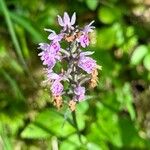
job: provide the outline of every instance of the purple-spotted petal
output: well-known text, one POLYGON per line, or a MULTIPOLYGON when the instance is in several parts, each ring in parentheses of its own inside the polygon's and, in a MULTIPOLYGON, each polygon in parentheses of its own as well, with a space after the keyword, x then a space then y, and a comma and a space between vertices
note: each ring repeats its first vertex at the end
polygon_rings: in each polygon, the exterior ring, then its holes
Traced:
POLYGON ((50 46, 50 52, 52 55, 56 55, 60 50, 61 48, 59 42, 52 42, 52 44, 50 46))
POLYGON ((75 100, 79 100, 80 101, 84 99, 85 97, 85 87, 79 86, 77 86, 74 90, 75 96, 75 100))
POLYGON ((84 34, 80 36, 79 41, 82 47, 84 48, 90 44, 89 36, 86 34, 84 34))
POLYGON ((88 74, 92 73, 92 72, 96 67, 96 61, 93 59, 89 57, 80 57, 78 64, 78 66, 88 73, 88 74))
POLYGON ((48 57, 43 60, 43 65, 46 65, 50 68, 48 69, 53 69, 54 65, 55 67, 56 61, 53 57, 46 56, 48 57))
POLYGON ((60 96, 62 94, 63 90, 63 86, 60 82, 56 80, 57 81, 54 81, 51 87, 52 94, 55 96, 60 96))

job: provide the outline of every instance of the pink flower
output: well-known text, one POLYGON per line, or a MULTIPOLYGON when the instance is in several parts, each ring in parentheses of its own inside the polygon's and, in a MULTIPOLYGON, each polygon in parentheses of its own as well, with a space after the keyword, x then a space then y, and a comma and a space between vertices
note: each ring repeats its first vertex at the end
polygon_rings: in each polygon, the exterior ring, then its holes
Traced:
POLYGON ((84 48, 90 44, 90 42, 88 34, 84 34, 80 36, 78 42, 79 40, 79 42, 83 48, 84 48))
POLYGON ((92 73, 92 72, 96 67, 96 61, 89 57, 82 56, 81 55, 78 63, 78 66, 88 73, 88 74, 92 73))
POLYGON ((53 57, 52 56, 49 52, 45 50, 46 51, 43 51, 37 55, 41 56, 41 60, 43 61, 43 65, 47 65, 49 69, 52 69, 54 66, 56 62, 55 58, 53 57))
POLYGON ((50 81, 56 80, 60 80, 60 75, 57 74, 52 72, 51 70, 47 69, 47 75, 48 79, 52 80, 50 81))
POLYGON ((84 33, 88 33, 92 32, 95 27, 94 26, 90 26, 95 22, 93 21, 91 22, 87 25, 84 27, 83 32, 84 33))
POLYGON ((75 97, 74 96, 75 100, 79 100, 80 101, 84 99, 85 97, 85 87, 79 86, 78 86, 74 89, 75 97))
POLYGON ((43 65, 47 65, 49 69, 51 69, 55 66, 56 62, 56 59, 59 60, 61 59, 59 55, 57 53, 59 52, 60 48, 60 44, 57 42, 53 43, 53 41, 51 45, 44 43, 40 43, 40 47, 39 48, 43 50, 42 52, 37 55, 41 56, 41 60, 43 61, 43 65))
POLYGON ((68 14, 69 13, 64 12, 63 20, 58 14, 58 21, 59 25, 63 27, 64 29, 64 31, 68 29, 73 29, 75 28, 71 25, 74 25, 76 20, 76 13, 74 12, 71 18, 70 20, 70 18, 68 14))
POLYGON ((61 41, 64 35, 65 34, 58 34, 58 35, 54 32, 55 33, 51 33, 48 37, 48 39, 54 41, 52 42, 57 42, 61 41))
POLYGON ((46 43, 40 43, 38 49, 47 50, 48 49, 50 45, 46 43))
POLYGON ((50 29, 43 29, 46 31, 51 32, 48 37, 48 39, 52 41, 54 43, 58 42, 62 40, 64 36, 64 33, 56 34, 56 32, 50 29))
POLYGON ((63 90, 64 89, 62 83, 61 85, 60 81, 55 80, 52 85, 51 88, 51 89, 53 96, 60 96, 62 94, 63 90))
POLYGON ((49 48, 49 50, 52 55, 56 55, 60 50, 61 48, 59 42, 52 42, 52 43, 49 48))
POLYGON ((94 26, 90 26, 95 22, 93 20, 90 24, 86 25, 82 31, 81 30, 82 35, 78 38, 80 39, 77 39, 77 42, 79 42, 83 48, 87 47, 90 43, 89 35, 88 34, 94 30, 92 29, 96 28, 94 26))
POLYGON ((39 46, 40 44, 39 49, 42 49, 43 51, 47 51, 50 53, 48 54, 55 55, 59 52, 59 51, 61 48, 59 42, 53 42, 50 44, 44 43, 40 43, 39 46))

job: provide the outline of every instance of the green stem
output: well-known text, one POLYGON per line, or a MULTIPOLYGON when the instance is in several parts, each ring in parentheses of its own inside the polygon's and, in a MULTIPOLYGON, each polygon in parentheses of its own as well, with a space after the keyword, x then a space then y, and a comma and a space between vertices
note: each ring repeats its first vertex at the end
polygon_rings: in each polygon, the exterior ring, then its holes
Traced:
POLYGON ((78 123, 77 125, 76 112, 74 111, 73 110, 72 115, 74 125, 77 130, 78 137, 81 144, 83 144, 80 131, 79 130, 78 123))

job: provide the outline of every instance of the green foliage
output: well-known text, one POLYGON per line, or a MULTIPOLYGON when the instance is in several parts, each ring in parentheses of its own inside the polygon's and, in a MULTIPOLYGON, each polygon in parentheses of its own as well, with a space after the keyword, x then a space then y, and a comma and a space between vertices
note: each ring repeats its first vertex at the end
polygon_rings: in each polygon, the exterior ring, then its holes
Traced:
POLYGON ((121 16, 121 11, 119 7, 109 7, 104 6, 100 7, 98 14, 99 19, 102 23, 109 24, 110 24, 118 20, 121 16))
POLYGON ((130 84, 126 83, 125 83, 123 87, 121 88, 116 89, 115 93, 116 91, 116 96, 117 100, 120 104, 121 107, 119 108, 123 109, 127 109, 129 113, 132 120, 136 119, 135 118, 135 113, 132 103, 133 98, 131 92, 130 84))
POLYGON ((74 128, 68 123, 67 123, 63 126, 64 119, 63 116, 62 116, 53 110, 44 110, 44 112, 42 112, 38 115, 33 123, 29 124, 21 134, 22 137, 25 138, 42 138, 47 137, 51 135, 55 135, 59 136, 64 137, 75 132, 74 128), (32 130, 32 135, 30 134, 31 132, 32 130))
POLYGON ((115 38, 116 32, 114 26, 112 26, 108 28, 104 27, 106 28, 101 28, 99 32, 98 33, 98 40, 97 38, 98 42, 97 40, 99 48, 104 49, 110 49, 114 46, 115 42, 115 38))
POLYGON ((146 46, 142 45, 140 46, 138 46, 134 51, 131 58, 131 64, 136 65, 140 63, 143 58, 147 53, 148 52, 148 48, 146 46))
POLYGON ((86 0, 86 3, 89 9, 94 10, 95 10, 99 2, 98 0, 86 0))
POLYGON ((149 72, 150 70, 150 53, 148 53, 145 57, 143 61, 143 63, 145 67, 149 72))
MULTIPOLYGON (((150 45, 149 41, 150 29, 149 31, 150 18, 145 15, 148 10, 146 0, 142 3, 134 1, 104 0, 75 0, 67 1, 53 0, 49 1, 37 0, 29 1, 31 0, 0 0, 0 17, 1 21, 0 26, 0 149, 9 150, 17 149, 28 150, 47 150, 51 149, 70 150, 75 150, 79 149, 84 150, 146 150, 150 149, 149 138, 149 134, 150 130, 149 125, 149 102, 150 64, 150 45), (98 87, 93 90, 88 90, 86 100, 80 103, 76 109, 76 116, 78 127, 74 124, 69 110, 65 108, 58 111, 52 106, 52 99, 49 91, 49 87, 42 82, 45 78, 43 69, 38 57, 37 43, 46 41, 47 33, 43 32, 43 28, 49 28, 58 30, 57 15, 62 15, 64 11, 68 11, 71 15, 75 10, 77 14, 77 20, 79 24, 84 24, 94 19, 96 28, 95 31, 91 36, 92 45, 89 49, 95 51, 94 56, 98 64, 102 66, 102 71, 99 72, 99 78, 98 87), (142 12, 138 8, 142 8, 142 12)), ((59 70, 62 68, 61 63, 58 68, 59 70)))
POLYGON ((39 41, 44 40, 44 38, 42 34, 37 31, 35 27, 33 27, 35 26, 31 24, 30 20, 27 19, 23 16, 19 16, 18 14, 12 13, 10 15, 13 21, 17 23, 17 24, 21 26, 31 34, 31 38, 32 36, 34 41, 35 40, 37 42, 41 42, 39 41))

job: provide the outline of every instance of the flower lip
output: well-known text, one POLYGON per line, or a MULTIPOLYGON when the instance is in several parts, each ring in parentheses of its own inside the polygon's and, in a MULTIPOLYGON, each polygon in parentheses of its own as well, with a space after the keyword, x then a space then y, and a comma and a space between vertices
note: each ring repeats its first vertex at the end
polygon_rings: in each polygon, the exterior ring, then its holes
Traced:
POLYGON ((80 101, 84 99, 85 95, 85 87, 83 87, 79 85, 74 89, 75 97, 74 96, 75 100, 79 100, 80 101))
POLYGON ((61 58, 58 54, 58 53, 60 49, 60 44, 57 42, 54 43, 53 41, 51 44, 42 43, 38 44, 40 45, 39 48, 43 50, 43 51, 38 54, 39 57, 40 55, 42 62, 43 60, 43 65, 46 65, 51 69, 55 66, 56 62, 56 60, 61 60, 61 58))
POLYGON ((54 96, 60 96, 62 94, 63 90, 63 86, 60 82, 56 80, 57 81, 54 81, 51 87, 51 90, 54 96))
POLYGON ((61 48, 59 42, 52 42, 50 46, 49 51, 52 55, 56 55, 60 50, 61 48))
POLYGON ((84 34, 80 36, 79 41, 82 47, 84 48, 90 44, 90 42, 88 34, 84 34))
POLYGON ((78 66, 89 74, 92 73, 93 70, 96 66, 96 61, 93 59, 89 57, 82 56, 81 55, 78 63, 78 66))

